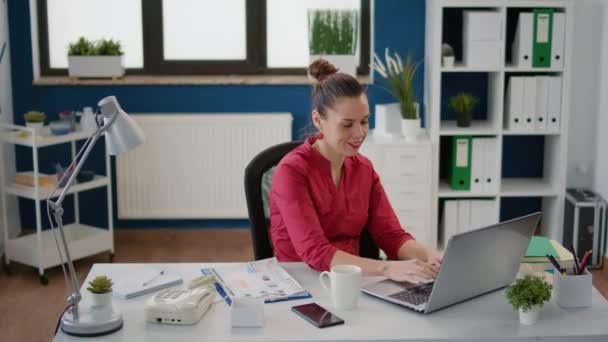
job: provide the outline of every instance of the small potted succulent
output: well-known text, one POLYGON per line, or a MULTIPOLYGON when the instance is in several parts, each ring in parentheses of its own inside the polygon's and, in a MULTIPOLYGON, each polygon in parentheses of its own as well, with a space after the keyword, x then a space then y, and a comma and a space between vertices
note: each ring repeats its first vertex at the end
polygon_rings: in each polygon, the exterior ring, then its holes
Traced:
POLYGON ((81 36, 76 42, 70 44, 68 50, 68 73, 70 77, 104 77, 117 78, 124 76, 123 57, 123 52, 120 42, 109 39, 102 39, 96 42, 90 41, 81 36))
POLYGON ((86 289, 91 292, 93 305, 95 307, 103 307, 111 305, 112 295, 112 289, 113 283, 111 279, 106 276, 96 276, 93 280, 89 282, 89 287, 86 289))
POLYGON ((518 279, 515 283, 507 288, 506 293, 506 297, 515 310, 519 311, 520 324, 530 325, 534 324, 538 319, 542 307, 551 297, 552 285, 546 282, 543 277, 536 275, 528 274, 523 277, 518 279))
POLYGON ((24 118, 26 126, 27 127, 33 128, 35 132, 40 132, 40 131, 44 125, 44 122, 46 118, 46 116, 44 112, 36 111, 28 111, 28 112, 24 114, 24 118))
POLYGON ((357 60, 356 54, 359 31, 359 12, 355 10, 321 9, 310 9, 308 13, 309 54, 311 63, 320 58, 322 58, 332 63, 341 72, 346 73, 354 77, 356 76, 357 60))
POLYGON ((476 97, 469 93, 461 92, 456 95, 450 98, 449 104, 452 110, 456 113, 457 125, 459 127, 468 127, 471 125, 472 117, 472 113, 478 101, 476 97))

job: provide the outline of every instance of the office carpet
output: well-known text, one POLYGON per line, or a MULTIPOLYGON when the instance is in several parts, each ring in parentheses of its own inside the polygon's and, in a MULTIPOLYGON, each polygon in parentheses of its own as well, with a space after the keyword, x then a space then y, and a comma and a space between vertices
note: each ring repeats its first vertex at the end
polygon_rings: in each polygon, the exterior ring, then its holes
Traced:
MULTIPOLYGON (((147 262, 217 262, 247 261, 253 258, 251 238, 248 230, 240 229, 215 229, 185 230, 153 229, 155 230, 117 230, 115 236, 116 253, 114 262, 130 263, 147 262)), ((3 341, 51 341, 57 320, 66 305, 66 299, 69 294, 60 268, 56 267, 47 271, 50 283, 46 286, 40 285, 36 269, 13 263, 10 268, 13 274, 9 275, 0 270, 0 329, 3 341)), ((108 253, 90 257, 76 262, 76 271, 81 284, 94 263, 108 263, 108 253)), ((608 299, 608 266, 601 270, 593 272, 593 284, 608 299)))

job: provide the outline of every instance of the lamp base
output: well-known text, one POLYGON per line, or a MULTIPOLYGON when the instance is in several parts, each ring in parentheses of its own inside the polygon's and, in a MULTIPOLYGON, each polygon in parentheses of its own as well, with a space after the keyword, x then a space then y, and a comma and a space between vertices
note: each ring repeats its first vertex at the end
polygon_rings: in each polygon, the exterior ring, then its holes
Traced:
POLYGON ((100 308, 79 306, 78 318, 75 319, 70 309, 64 313, 61 319, 61 330, 68 335, 83 337, 91 337, 107 335, 115 332, 121 329, 123 325, 122 315, 111 308, 100 308))

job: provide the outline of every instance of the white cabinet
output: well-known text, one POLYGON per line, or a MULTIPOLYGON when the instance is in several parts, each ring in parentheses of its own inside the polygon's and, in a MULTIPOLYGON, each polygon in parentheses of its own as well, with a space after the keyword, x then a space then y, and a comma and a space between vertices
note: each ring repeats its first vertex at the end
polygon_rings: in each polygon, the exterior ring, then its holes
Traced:
MULTIPOLYGON (((33 130, 20 126, 5 124, 0 124, 0 146, 9 147, 16 145, 30 147, 32 152, 33 166, 34 186, 27 186, 16 183, 15 177, 3 179, 1 190, 2 200, 6 200, 17 197, 31 199, 35 204, 35 215, 36 225, 34 233, 14 237, 5 230, 3 239, 5 246, 5 262, 8 267, 10 261, 15 261, 38 268, 41 283, 45 284, 49 281, 43 270, 62 264, 61 263, 52 229, 42 229, 42 215, 46 215, 46 200, 52 189, 40 186, 40 174, 38 162, 39 149, 47 146, 70 143, 71 147, 71 161, 76 157, 76 142, 88 138, 91 133, 80 131, 73 132, 65 135, 55 136, 50 134, 47 126, 40 133, 32 134, 33 130)), ((110 159, 106 149, 105 156, 105 175, 95 175, 91 180, 75 183, 68 193, 74 195, 74 222, 65 222, 64 229, 67 243, 73 260, 103 252, 109 251, 111 261, 114 253, 113 224, 110 166, 110 159), (108 227, 96 227, 81 223, 80 214, 79 193, 85 191, 105 187, 107 191, 107 203, 108 227)), ((8 225, 7 214, 9 213, 7 206, 2 205, 3 225, 8 225)), ((54 194, 54 198, 58 197, 64 189, 59 187, 54 194)), ((97 203, 96 208, 103 211, 102 206, 97 203)), ((85 203, 90 206, 95 203, 85 203)))
POLYGON ((436 230, 431 227, 431 192, 432 188, 431 161, 432 152, 430 140, 424 136, 416 141, 407 141, 402 137, 374 136, 373 130, 361 148, 361 154, 367 157, 373 164, 376 171, 379 175, 386 194, 403 228, 414 236, 418 241, 431 246, 436 246, 437 235, 436 230))

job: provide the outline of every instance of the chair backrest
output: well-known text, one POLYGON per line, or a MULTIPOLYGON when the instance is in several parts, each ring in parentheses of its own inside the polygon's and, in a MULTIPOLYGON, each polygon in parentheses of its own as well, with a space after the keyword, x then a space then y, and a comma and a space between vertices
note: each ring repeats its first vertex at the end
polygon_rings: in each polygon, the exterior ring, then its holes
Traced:
MULTIPOLYGON (((262 181, 266 172, 278 164, 283 157, 292 150, 303 143, 302 141, 297 141, 293 142, 287 142, 273 146, 261 152, 250 161, 245 170, 245 194, 249 217, 255 259, 258 260, 272 257, 274 254, 270 239, 269 232, 270 223, 265 214, 264 205, 264 195, 262 189, 262 181)), ((377 259, 379 258, 379 250, 375 245, 367 229, 364 229, 361 236, 360 243, 360 256, 377 259)))

